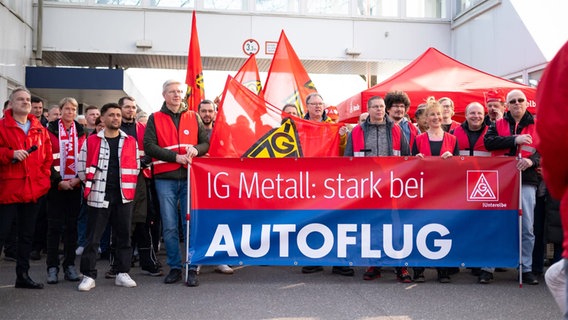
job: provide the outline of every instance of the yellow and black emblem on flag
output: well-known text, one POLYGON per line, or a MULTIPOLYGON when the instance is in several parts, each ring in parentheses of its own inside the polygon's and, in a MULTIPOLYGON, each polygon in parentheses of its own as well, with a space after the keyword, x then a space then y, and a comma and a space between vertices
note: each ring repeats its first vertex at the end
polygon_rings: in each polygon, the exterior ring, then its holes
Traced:
POLYGON ((242 157, 251 158, 274 158, 297 157, 302 157, 303 155, 296 127, 293 120, 290 118, 285 118, 280 127, 274 128, 267 133, 247 150, 242 157))

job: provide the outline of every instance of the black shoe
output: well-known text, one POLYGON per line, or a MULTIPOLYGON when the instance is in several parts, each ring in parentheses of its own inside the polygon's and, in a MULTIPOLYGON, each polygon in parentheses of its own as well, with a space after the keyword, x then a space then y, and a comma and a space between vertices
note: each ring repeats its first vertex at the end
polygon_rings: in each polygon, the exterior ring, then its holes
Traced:
POLYGON ((478 283, 483 284, 489 284, 493 279, 493 273, 486 271, 481 270, 478 279, 478 283))
POLYGON ((438 271, 438 281, 441 283, 450 283, 451 281, 451 280, 449 276, 447 268, 440 268, 438 271))
POLYGON ((187 286, 190 287, 194 287, 199 286, 198 276, 197 275, 197 271, 195 270, 189 270, 188 273, 188 277, 186 283, 187 286))
POLYGON ((303 267, 302 268, 302 273, 306 273, 306 274, 318 272, 323 271, 323 267, 319 266, 305 266, 303 267))
POLYGON ((163 274, 161 270, 155 265, 152 265, 148 267, 141 267, 142 273, 152 276, 162 276, 163 274))
POLYGON ((366 271, 363 275, 363 279, 366 280, 373 280, 381 277, 381 271, 380 267, 368 267, 366 271))
POLYGON ((36 261, 41 259, 41 256, 39 251, 35 250, 32 250, 30 254, 30 258, 31 260, 35 260, 36 261))
POLYGON ((523 273, 522 274, 522 282, 530 285, 538 285, 539 283, 539 282, 536 277, 532 272, 525 272, 523 273))
POLYGON ((76 270, 75 266, 74 265, 70 265, 65 268, 64 269, 64 279, 68 281, 72 281, 74 282, 82 280, 76 270))
POLYGON ((170 284, 180 281, 182 278, 181 269, 179 269, 175 268, 177 269, 171 269, 169 273, 165 278, 163 283, 170 284))
POLYGON ((332 269, 332 273, 337 274, 339 274, 345 276, 354 276, 354 271, 352 268, 342 266, 344 267, 333 267, 332 269))
POLYGON ((19 276, 18 276, 15 284, 15 288, 37 289, 43 289, 44 285, 42 283, 38 283, 32 280, 27 273, 26 273, 19 276))
POLYGON ((414 272, 413 281, 417 283, 424 283, 425 281, 424 270, 418 271, 414 270, 414 272))
POLYGON ((105 273, 105 278, 108 279, 115 279, 118 273, 117 269, 113 266, 111 266, 111 268, 106 272, 105 273))

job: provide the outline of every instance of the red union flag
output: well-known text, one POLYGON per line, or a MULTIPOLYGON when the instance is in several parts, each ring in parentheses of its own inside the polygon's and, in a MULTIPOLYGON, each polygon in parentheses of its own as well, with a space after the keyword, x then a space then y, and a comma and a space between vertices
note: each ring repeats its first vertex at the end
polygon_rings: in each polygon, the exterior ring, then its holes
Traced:
POLYGON ((282 30, 271 65, 269 69, 267 79, 263 91, 265 100, 278 108, 282 108, 286 104, 290 103, 296 105, 299 115, 303 115, 306 111, 306 106, 304 106, 304 102, 307 95, 317 91, 314 85, 283 31, 282 30))
POLYGON ((186 78, 186 83, 188 87, 186 101, 187 99, 188 109, 197 112, 198 105, 204 98, 204 90, 203 75, 201 57, 198 37, 196 25, 196 15, 194 10, 192 20, 192 27, 188 55, 186 78))
POLYGON ((499 201, 499 188, 498 171, 494 170, 467 170, 467 201, 499 201))
POLYGON ((290 157, 339 156, 339 130, 342 124, 324 123, 318 123, 294 117, 282 121, 281 110, 271 105, 229 76, 223 94, 223 99, 220 104, 214 128, 211 136, 209 153, 211 157, 272 157, 276 158, 290 157))
POLYGON ((255 56, 254 54, 249 57, 243 65, 235 76, 234 79, 250 90, 256 94, 260 94, 262 89, 260 77, 256 60, 255 56))

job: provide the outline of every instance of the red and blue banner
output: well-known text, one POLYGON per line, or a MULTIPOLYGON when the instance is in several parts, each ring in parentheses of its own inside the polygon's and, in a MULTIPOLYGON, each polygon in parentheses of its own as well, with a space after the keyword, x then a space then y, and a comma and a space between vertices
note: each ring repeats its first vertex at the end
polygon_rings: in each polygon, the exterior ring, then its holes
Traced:
POLYGON ((188 257, 191 264, 267 265, 406 266, 517 267, 519 260, 519 199, 520 177, 513 157, 455 157, 448 159, 437 157, 420 158, 410 157, 336 157, 332 158, 283 158, 277 159, 195 158, 191 167, 191 233, 188 257))

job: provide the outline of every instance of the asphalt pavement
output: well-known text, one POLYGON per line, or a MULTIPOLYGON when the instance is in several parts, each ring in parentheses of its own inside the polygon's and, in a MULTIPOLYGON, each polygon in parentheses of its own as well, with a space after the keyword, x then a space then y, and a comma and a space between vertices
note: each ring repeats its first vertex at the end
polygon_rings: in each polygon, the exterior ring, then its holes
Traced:
MULTIPOLYGON (((369 281, 361 280, 365 268, 357 267, 355 277, 349 277, 333 274, 330 267, 316 274, 301 274, 301 267, 251 266, 236 267, 233 275, 215 274, 213 266, 203 266, 200 273, 200 287, 188 288, 182 282, 167 285, 163 283, 163 277, 154 277, 143 275, 138 266, 132 269, 130 275, 139 285, 134 288, 115 287, 113 280, 103 279, 109 261, 98 260, 99 276, 96 282, 96 287, 89 292, 78 292, 77 282, 64 281, 60 272, 60 283, 53 285, 45 285, 44 290, 14 289, 15 263, 0 259, 0 319, 225 319, 357 319, 361 320, 470 319, 560 319, 561 315, 542 278, 540 285, 519 288, 516 269, 495 274, 496 280, 488 285, 480 285, 467 269, 462 269, 460 273, 452 276, 452 282, 448 284, 437 283, 435 269, 426 269, 426 282, 405 284, 397 282, 392 268, 385 268, 380 279, 369 281)), ((45 254, 40 261, 32 261, 30 273, 32 279, 46 283, 45 254)), ((159 255, 160 261, 165 262, 165 256, 159 255)))

